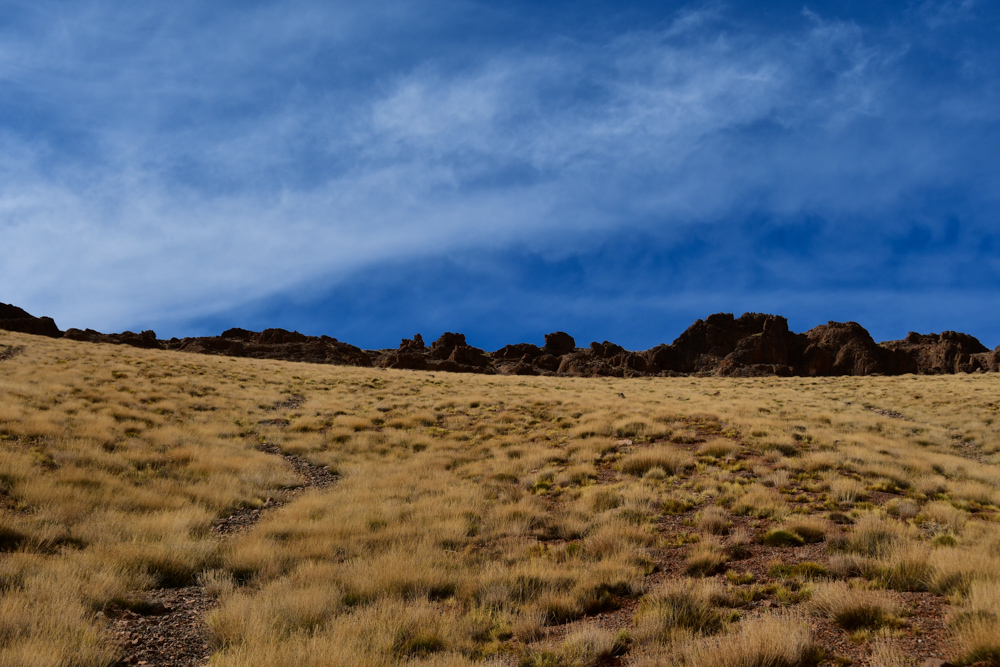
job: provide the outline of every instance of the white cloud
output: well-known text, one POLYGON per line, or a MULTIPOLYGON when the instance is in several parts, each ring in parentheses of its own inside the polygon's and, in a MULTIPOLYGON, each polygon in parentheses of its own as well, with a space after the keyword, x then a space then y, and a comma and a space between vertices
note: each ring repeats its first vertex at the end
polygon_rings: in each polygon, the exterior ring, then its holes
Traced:
POLYGON ((684 13, 663 30, 629 33, 608 42, 554 42, 492 52, 462 66, 442 56, 424 55, 415 63, 379 65, 376 81, 357 81, 355 66, 380 30, 391 24, 388 36, 431 29, 425 14, 402 2, 371 16, 351 6, 299 3, 293 12, 278 4, 221 16, 191 2, 167 12, 93 2, 68 18, 52 6, 27 23, 34 31, 0 42, 0 94, 18 94, 21 112, 41 115, 9 126, 0 135, 0 235, 13 252, 0 263, 0 295, 33 311, 54 315, 61 324, 116 329, 161 319, 194 317, 287 290, 331 283, 379 261, 501 246, 526 239, 568 252, 567 233, 637 224, 683 225, 724 219, 746 209, 837 218, 884 213, 920 187, 958 182, 973 169, 942 125, 967 123, 977 90, 945 91, 934 110, 910 109, 912 87, 900 62, 906 44, 881 44, 856 25, 818 18, 797 33, 754 32, 720 23, 720 9, 684 13))

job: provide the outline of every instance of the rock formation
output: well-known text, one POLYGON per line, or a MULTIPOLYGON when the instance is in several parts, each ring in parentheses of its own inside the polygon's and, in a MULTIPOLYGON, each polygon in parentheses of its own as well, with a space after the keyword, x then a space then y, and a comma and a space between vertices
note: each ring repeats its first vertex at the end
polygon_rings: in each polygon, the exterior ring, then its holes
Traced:
POLYGON ((509 344, 491 353, 470 345, 462 333, 445 332, 428 347, 420 334, 402 340, 398 349, 367 351, 326 336, 311 336, 282 329, 268 329, 258 332, 235 328, 224 331, 220 336, 159 340, 154 332, 106 334, 91 330, 70 329, 62 333, 51 318, 35 317, 15 306, 0 303, 0 329, 81 341, 207 354, 383 368, 520 375, 609 376, 623 377, 691 375, 752 376, 798 376, 931 374, 1000 371, 1000 347, 991 351, 969 334, 946 331, 940 334, 909 333, 904 340, 876 343, 861 324, 830 322, 800 334, 790 331, 785 317, 749 312, 737 318, 725 312, 694 322, 670 344, 661 344, 644 351, 630 351, 610 341, 592 342, 588 347, 577 347, 574 338, 563 331, 546 334, 543 347, 530 343, 509 344))
POLYGON ((35 317, 18 307, 0 302, 0 329, 9 331, 60 338, 62 334, 51 317, 35 317))
POLYGON ((138 334, 128 331, 117 334, 104 334, 91 329, 82 330, 70 328, 62 335, 68 339, 85 342, 117 344, 122 344, 140 348, 153 349, 162 349, 164 344, 156 338, 155 332, 151 330, 144 331, 138 334))

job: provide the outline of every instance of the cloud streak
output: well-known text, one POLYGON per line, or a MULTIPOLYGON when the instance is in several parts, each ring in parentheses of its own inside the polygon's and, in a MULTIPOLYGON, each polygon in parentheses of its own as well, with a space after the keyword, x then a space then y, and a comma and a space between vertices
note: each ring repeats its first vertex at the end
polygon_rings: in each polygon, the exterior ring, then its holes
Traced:
MULTIPOLYGON (((976 8, 970 2, 928 6, 889 31, 808 13, 794 28, 771 30, 738 22, 718 7, 688 9, 659 26, 600 37, 552 34, 537 43, 491 42, 467 61, 447 55, 453 25, 479 17, 472 5, 454 4, 429 19, 425 6, 400 2, 370 13, 353 4, 265 3, 251 9, 183 3, 158 7, 93 1, 70 11, 62 4, 22 6, 0 46, 0 129, 0 235, 14 252, 0 262, 0 295, 71 325, 108 329, 183 322, 291 291, 321 292, 386 263, 468 255, 526 244, 550 258, 568 257, 627 229, 648 234, 669 246, 693 228, 730 228, 812 220, 824 242, 857 263, 885 261, 889 241, 920 223, 936 234, 959 199, 966 234, 987 234, 995 213, 1000 135, 993 109, 1000 108, 992 51, 939 57, 940 76, 922 73, 934 34, 913 26, 952 27, 976 8), (932 198, 913 206, 926 192, 952 193, 932 198)), ((799 273, 835 260, 820 251, 800 258, 799 273)))

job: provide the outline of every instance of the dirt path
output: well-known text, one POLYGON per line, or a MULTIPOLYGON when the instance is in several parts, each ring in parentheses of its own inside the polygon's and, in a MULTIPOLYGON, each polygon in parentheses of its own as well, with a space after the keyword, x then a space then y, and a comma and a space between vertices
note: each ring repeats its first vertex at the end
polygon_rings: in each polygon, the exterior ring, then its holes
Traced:
MULTIPOLYGON (((203 619, 216 603, 201 585, 179 588, 164 588, 146 592, 144 604, 134 610, 113 607, 106 612, 111 633, 122 647, 123 657, 116 663, 116 667, 143 665, 151 667, 193 667, 205 664, 211 654, 208 629, 203 619)), ((283 458, 302 479, 302 485, 291 489, 286 500, 269 499, 263 508, 243 508, 215 522, 212 528, 222 541, 247 530, 262 519, 264 514, 284 505, 309 488, 323 489, 333 485, 339 478, 326 468, 313 465, 300 457, 284 453, 278 447, 265 445, 260 450, 283 458)))
POLYGON ((12 346, 0 345, 0 361, 12 359, 23 351, 23 346, 12 346))

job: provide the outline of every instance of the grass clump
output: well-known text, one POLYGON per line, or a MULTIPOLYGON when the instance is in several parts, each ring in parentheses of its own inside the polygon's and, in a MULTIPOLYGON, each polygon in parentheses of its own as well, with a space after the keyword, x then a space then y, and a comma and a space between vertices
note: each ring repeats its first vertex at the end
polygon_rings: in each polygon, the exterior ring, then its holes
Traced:
POLYGON ((805 541, 800 536, 793 531, 781 528, 776 528, 767 532, 762 538, 762 543, 768 546, 775 547, 792 547, 804 545, 805 541))
POLYGON ((759 484, 754 484, 749 486, 743 495, 736 499, 732 506, 732 511, 738 515, 748 515, 763 518, 769 518, 777 516, 787 510, 786 505, 778 492, 759 484))
POLYGON ((641 476, 657 467, 670 475, 677 475, 694 466, 694 460, 687 452, 664 445, 657 445, 652 447, 636 451, 623 458, 620 464, 621 471, 629 475, 641 476))
POLYGON ((893 520, 886 520, 873 515, 867 515, 858 521, 844 541, 836 546, 847 552, 869 557, 880 557, 888 555, 891 550, 907 541, 912 533, 905 525, 893 520))
POLYGON ((796 516, 784 522, 785 528, 796 534, 806 543, 817 543, 825 540, 827 528, 826 524, 821 520, 813 517, 803 516, 796 516))
POLYGON ((732 457, 740 451, 740 446, 730 440, 722 438, 715 438, 700 445, 696 453, 700 456, 707 456, 722 459, 732 457))
POLYGON ((698 531, 704 534, 720 536, 729 534, 732 524, 727 512, 719 507, 713 506, 704 510, 698 517, 698 531))
POLYGON ((724 570, 728 560, 726 552, 716 540, 705 540, 694 545, 690 550, 686 560, 685 573, 691 576, 709 576, 720 573, 724 570))
POLYGON ((681 630, 705 634, 714 634, 724 629, 727 617, 717 609, 716 605, 723 594, 721 588, 714 582, 686 580, 676 580, 664 583, 643 599, 636 614, 635 620, 638 638, 645 642, 665 642, 681 630))
POLYGON ((610 660, 624 655, 632 641, 627 632, 614 632, 591 626, 574 631, 563 640, 557 653, 542 652, 541 654, 530 655, 521 661, 520 665, 527 667, 538 665, 552 665, 556 667, 594 667, 605 664, 610 660))
POLYGON ((689 667, 810 667, 819 663, 822 653, 815 643, 810 628, 800 619, 783 615, 768 615, 743 621, 735 631, 720 636, 687 640, 660 655, 668 660, 662 661, 656 658, 636 661, 637 665, 674 664, 689 667))
POLYGON ((818 583, 808 604, 812 611, 818 615, 828 618, 842 628, 849 631, 864 630, 876 631, 884 627, 896 627, 901 624, 900 617, 903 611, 901 607, 895 603, 883 592, 853 588, 843 582, 818 583))
POLYGON ((954 632, 957 654, 954 662, 959 665, 982 663, 990 665, 1000 664, 1000 582, 976 582, 971 585, 969 593, 950 619, 950 624, 954 632))

